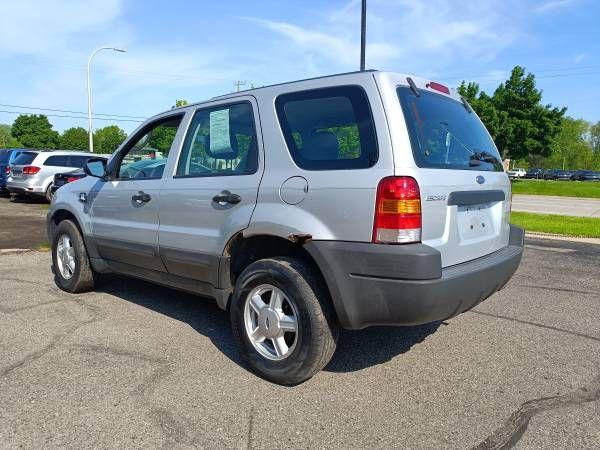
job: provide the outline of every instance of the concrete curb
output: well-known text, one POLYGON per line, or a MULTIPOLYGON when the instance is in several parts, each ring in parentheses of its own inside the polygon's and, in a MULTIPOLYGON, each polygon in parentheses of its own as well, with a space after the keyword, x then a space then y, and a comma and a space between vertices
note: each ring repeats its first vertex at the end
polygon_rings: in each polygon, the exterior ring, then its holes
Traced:
POLYGON ((34 249, 26 249, 14 248, 12 249, 0 249, 0 255, 18 254, 23 253, 34 251, 38 251, 34 249))
POLYGON ((594 238, 578 237, 561 235, 548 233, 534 232, 526 232, 525 235, 527 237, 544 239, 562 241, 568 241, 593 244, 600 245, 600 238, 594 238))

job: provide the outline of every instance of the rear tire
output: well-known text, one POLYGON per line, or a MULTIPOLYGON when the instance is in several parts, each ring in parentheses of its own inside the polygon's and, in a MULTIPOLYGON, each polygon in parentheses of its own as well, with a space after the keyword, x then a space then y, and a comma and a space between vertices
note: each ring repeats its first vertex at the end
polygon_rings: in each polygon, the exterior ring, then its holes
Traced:
POLYGON ((63 290, 72 293, 80 293, 93 290, 95 283, 95 275, 91 267, 83 239, 79 230, 75 223, 70 220, 63 220, 58 225, 55 230, 52 241, 52 252, 53 270, 55 277, 55 282, 58 287, 63 290))
POLYGON ((45 192, 45 196, 46 200, 50 203, 52 202, 53 195, 52 188, 53 185, 51 183, 46 190, 45 192))
POLYGON ((238 278, 231 303, 230 311, 233 333, 244 360, 256 374, 281 385, 295 385, 309 379, 329 362, 335 351, 339 328, 332 309, 327 290, 312 268, 299 259, 277 257, 257 261, 249 265, 238 278), (274 296, 278 296, 280 307, 274 306, 274 296), (256 302, 265 308, 256 307, 256 302))

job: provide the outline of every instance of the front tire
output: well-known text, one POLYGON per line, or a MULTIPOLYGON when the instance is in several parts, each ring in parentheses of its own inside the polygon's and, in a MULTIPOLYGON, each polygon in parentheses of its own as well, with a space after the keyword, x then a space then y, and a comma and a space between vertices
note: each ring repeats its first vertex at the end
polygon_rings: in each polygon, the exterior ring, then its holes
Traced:
POLYGON ((60 289, 72 293, 80 293, 89 291, 94 288, 94 273, 91 267, 83 239, 80 232, 75 223, 70 220, 63 220, 57 226, 54 233, 52 243, 52 252, 53 270, 55 277, 55 282, 60 289))
POLYGON ((231 303, 230 312, 233 332, 243 358, 253 371, 262 377, 279 384, 294 385, 309 379, 329 362, 335 350, 339 329, 324 285, 312 268, 299 259, 279 257, 257 261, 249 265, 238 278, 231 303))

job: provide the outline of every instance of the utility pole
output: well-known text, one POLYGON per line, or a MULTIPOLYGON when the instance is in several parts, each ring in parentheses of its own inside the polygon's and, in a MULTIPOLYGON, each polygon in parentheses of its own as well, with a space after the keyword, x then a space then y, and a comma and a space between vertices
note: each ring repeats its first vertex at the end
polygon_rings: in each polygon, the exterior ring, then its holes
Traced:
POLYGON ((234 81, 234 86, 236 86, 236 92, 240 92, 240 87, 246 85, 246 81, 242 81, 238 80, 235 83, 234 81))
POLYGON ((362 0, 361 13, 361 44, 360 67, 360 71, 365 71, 365 60, 366 54, 365 56, 366 46, 366 18, 367 0, 362 0))

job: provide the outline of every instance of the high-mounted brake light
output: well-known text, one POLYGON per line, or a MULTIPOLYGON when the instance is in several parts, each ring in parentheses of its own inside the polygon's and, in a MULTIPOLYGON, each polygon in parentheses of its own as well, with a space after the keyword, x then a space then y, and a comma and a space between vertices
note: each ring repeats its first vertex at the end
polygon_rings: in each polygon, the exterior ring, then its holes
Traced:
POLYGON ((377 193, 372 242, 377 243, 398 244, 420 242, 421 238, 421 225, 422 227, 420 192, 418 184, 414 178, 408 177, 386 177, 379 182, 377 193))
POLYGON ((426 87, 443 93, 450 95, 450 91, 448 87, 439 83, 431 81, 432 82, 426 83, 426 87))
POLYGON ((38 173, 41 169, 40 167, 34 166, 25 166, 22 173, 25 175, 33 175, 38 173))

